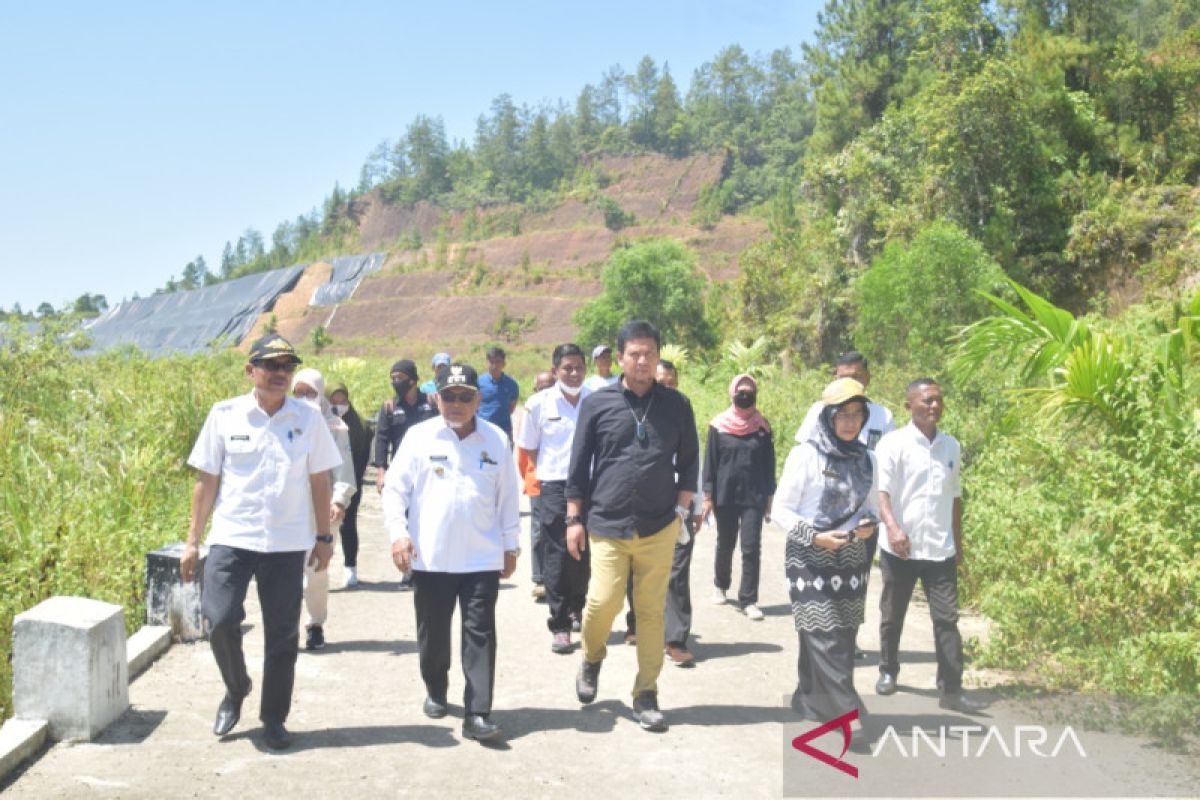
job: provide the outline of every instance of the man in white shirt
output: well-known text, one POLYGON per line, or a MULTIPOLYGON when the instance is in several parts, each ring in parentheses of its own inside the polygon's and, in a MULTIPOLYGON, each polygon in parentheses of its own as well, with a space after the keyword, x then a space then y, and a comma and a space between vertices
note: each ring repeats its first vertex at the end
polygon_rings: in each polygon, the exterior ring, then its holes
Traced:
POLYGON ((501 727, 491 720, 496 649, 495 607, 500 579, 513 575, 519 554, 519 483, 505 432, 476 415, 480 402, 477 372, 469 365, 451 364, 439 374, 437 384, 440 415, 408 430, 387 472, 383 496, 385 522, 392 544, 392 560, 403 573, 412 570, 421 673, 427 689, 424 714, 437 719, 446 716, 448 677, 451 659, 451 624, 456 604, 463 608, 461 660, 465 679, 463 736, 486 742, 503 736, 501 727))
POLYGON ((188 536, 180 564, 182 579, 190 583, 196 570, 199 541, 211 514, 212 522, 207 541, 209 549, 203 576, 202 610, 209 626, 209 641, 227 691, 214 721, 214 733, 223 737, 238 723, 243 700, 251 690, 242 645, 241 624, 245 617, 244 600, 251 577, 256 580, 262 611, 265 649, 260 713, 266 745, 274 749, 286 748, 292 740, 284 724, 290 710, 306 560, 324 571, 333 553, 330 517, 331 488, 329 471, 342 462, 321 411, 288 395, 292 374, 300 360, 289 342, 272 333, 252 344, 245 370, 253 385, 252 393, 214 404, 187 462, 197 470, 188 536))
POLYGON ((880 511, 888 532, 881 546, 882 592, 880 638, 881 642, 880 675, 876 688, 879 695, 894 694, 899 667, 899 644, 908 604, 917 581, 922 582, 934 627, 940 707, 965 713, 975 713, 980 709, 962 694, 963 659, 961 638, 957 626, 957 565, 963 562, 962 533, 961 450, 956 438, 937 429, 944 407, 941 389, 932 378, 920 378, 907 386, 905 407, 911 412, 911 424, 884 437, 876 450, 880 511))
POLYGON ((526 457, 536 464, 536 476, 540 484, 539 515, 543 553, 542 577, 550 613, 548 626, 552 636, 551 649, 553 653, 568 654, 572 652, 571 632, 580 624, 588 588, 589 562, 587 555, 576 561, 566 551, 566 480, 580 401, 591 392, 582 385, 586 369, 582 350, 575 344, 566 342, 553 349, 552 361, 557 383, 533 397, 527 406, 528 415, 515 442, 526 457))
POLYGON ((594 347, 592 354, 593 364, 597 373, 589 377, 583 384, 590 391, 596 391, 615 384, 619 378, 617 375, 612 374, 612 350, 608 345, 602 344, 594 347))
MULTIPOLYGON (((868 420, 860 431, 859 438, 869 449, 874 450, 879 440, 894 429, 893 413, 885 407, 875 402, 868 402, 868 420)), ((834 378, 851 378, 859 382, 866 389, 871 381, 867 358, 857 351, 850 351, 839 356, 835 363, 834 378)), ((799 444, 806 443, 816 429, 823 404, 819 401, 811 406, 795 435, 795 441, 799 444)))

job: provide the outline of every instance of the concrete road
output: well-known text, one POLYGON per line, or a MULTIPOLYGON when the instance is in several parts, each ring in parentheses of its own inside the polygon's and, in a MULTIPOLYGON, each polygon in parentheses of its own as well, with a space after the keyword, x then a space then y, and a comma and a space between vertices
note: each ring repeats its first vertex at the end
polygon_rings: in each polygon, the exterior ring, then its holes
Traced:
MULTIPOLYGON (((325 651, 300 654, 290 727, 297 739, 292 749, 279 755, 261 745, 257 720, 262 649, 257 604, 250 593, 246 650, 256 690, 246 701, 242 723, 222 740, 209 731, 223 689, 207 644, 176 645, 129 688, 133 708, 94 743, 55 745, 1 787, 11 797, 308 797, 477 796, 494 797, 605 796, 716 797, 840 796, 1193 795, 1200 791, 1200 766, 1130 737, 1075 731, 1085 756, 1068 740, 1053 757, 1030 754, 1026 730, 1024 752, 1011 756, 1018 725, 1044 725, 1019 703, 997 702, 977 719, 938 711, 931 628, 924 604, 913 603, 904 637, 901 691, 890 697, 875 697, 876 655, 859 662, 855 680, 872 716, 864 734, 856 734, 843 761, 858 770, 857 778, 794 748, 791 741, 816 725, 797 721, 786 702, 794 686, 797 645, 783 580, 783 532, 770 526, 764 535, 761 601, 767 619, 750 622, 734 606, 709 603, 715 531, 701 531, 692 573, 696 667, 688 670, 665 665, 660 681, 660 701, 672 728, 662 735, 641 731, 631 717, 629 694, 636 667, 634 649, 621 644, 622 619, 616 624, 595 704, 581 709, 572 690, 579 657, 551 654, 545 607, 532 601, 528 556, 522 558, 517 575, 502 585, 498 611, 499 643, 494 717, 508 732, 504 746, 487 748, 460 736, 462 677, 456 665, 451 675, 452 716, 434 721, 420 713, 424 692, 418 669, 411 593, 398 592, 376 492, 368 485, 361 513, 360 587, 332 595, 325 651), (978 724, 980 731, 949 731, 949 743, 937 748, 940 728, 978 724), (976 750, 992 728, 997 730, 982 754, 976 750)), ((879 576, 876 570, 859 644, 871 652, 877 647, 879 576)), ((842 754, 840 732, 809 742, 835 758, 842 754)), ((966 616, 964 635, 987 635, 984 620, 966 616)), ((968 685, 1004 682, 1007 676, 972 672, 968 685)), ((1055 749, 1064 728, 1049 726, 1043 752, 1055 749)), ((333 585, 341 585, 340 553, 333 568, 333 585)), ((993 696, 986 688, 974 690, 983 700, 993 696)))

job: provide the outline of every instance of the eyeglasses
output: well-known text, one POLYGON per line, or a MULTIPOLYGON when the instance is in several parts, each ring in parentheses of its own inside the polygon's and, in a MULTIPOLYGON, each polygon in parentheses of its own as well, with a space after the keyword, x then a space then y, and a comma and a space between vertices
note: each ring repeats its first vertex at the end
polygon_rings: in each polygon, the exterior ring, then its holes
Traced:
POLYGON ((441 400, 448 403, 466 404, 472 402, 475 396, 475 392, 461 392, 448 391, 439 393, 441 400))
POLYGON ((268 372, 276 372, 293 373, 297 366, 295 362, 291 361, 263 360, 257 360, 250 363, 254 366, 268 372))
POLYGON ((862 422, 866 420, 869 415, 865 412, 856 412, 840 411, 833 414, 834 418, 852 422, 862 422))
POLYGON ((304 392, 300 391, 294 391, 292 395, 298 399, 316 400, 319 394, 315 391, 304 392))

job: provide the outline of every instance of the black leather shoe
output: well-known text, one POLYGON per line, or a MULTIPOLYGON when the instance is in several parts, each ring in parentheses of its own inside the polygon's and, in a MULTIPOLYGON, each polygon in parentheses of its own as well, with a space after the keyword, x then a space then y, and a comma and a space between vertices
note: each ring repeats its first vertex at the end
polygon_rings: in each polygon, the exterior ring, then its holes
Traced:
POLYGON ((876 693, 879 695, 889 695, 894 694, 897 690, 897 683, 895 678, 889 674, 885 673, 881 673, 876 685, 876 693))
POLYGON ((485 715, 467 714, 464 719, 462 727, 462 735, 466 738, 478 741, 492 741, 501 737, 503 733, 501 726, 491 721, 485 715))
POLYGON ((431 696, 427 696, 423 704, 423 711, 426 716, 433 719, 439 719, 445 717, 448 712, 447 703, 443 700, 437 700, 431 696))
POLYGON ((653 732, 664 732, 668 730, 668 724, 658 707, 656 693, 651 691, 643 691, 634 699, 633 710, 639 724, 642 729, 653 732))
POLYGON ((276 750, 280 750, 288 748, 292 743, 292 736, 287 730, 281 722, 263 720, 263 736, 265 744, 270 748, 276 750))
POLYGON ((983 706, 975 701, 968 698, 960 692, 946 693, 941 696, 939 700, 939 708, 950 710, 969 715, 975 715, 980 714, 983 710, 983 706))
POLYGON ((598 690, 598 677, 602 662, 592 664, 583 659, 576 679, 576 691, 579 702, 586 705, 594 701, 598 690))
POLYGON ((216 736, 223 736, 227 734, 235 727, 239 720, 243 698, 235 698, 227 693, 219 706, 214 723, 213 731, 216 736))

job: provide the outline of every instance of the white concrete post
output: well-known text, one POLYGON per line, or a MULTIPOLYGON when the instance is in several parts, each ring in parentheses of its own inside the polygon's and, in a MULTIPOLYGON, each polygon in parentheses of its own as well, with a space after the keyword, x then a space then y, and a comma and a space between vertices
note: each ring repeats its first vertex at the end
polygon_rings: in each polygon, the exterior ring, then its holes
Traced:
POLYGON ((54 597, 15 617, 13 627, 13 706, 16 719, 48 721, 53 739, 91 740, 128 708, 128 676, 122 607, 86 598, 54 597))

